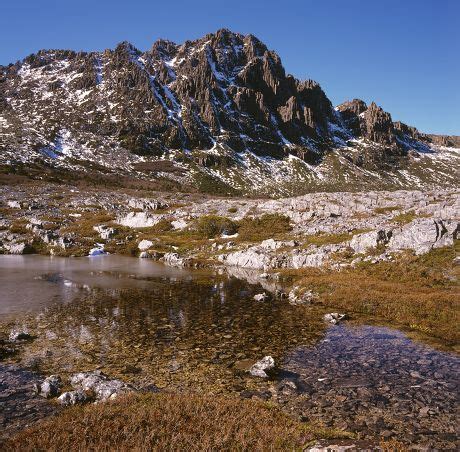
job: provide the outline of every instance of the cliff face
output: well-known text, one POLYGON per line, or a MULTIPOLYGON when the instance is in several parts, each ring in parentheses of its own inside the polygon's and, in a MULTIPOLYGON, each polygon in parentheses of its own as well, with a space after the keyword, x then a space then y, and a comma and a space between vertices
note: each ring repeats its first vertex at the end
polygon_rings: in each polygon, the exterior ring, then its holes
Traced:
POLYGON ((32 153, 35 158, 67 157, 98 160, 98 153, 105 153, 104 166, 110 160, 120 163, 128 154, 151 158, 164 157, 175 151, 182 153, 180 160, 190 153, 205 152, 214 156, 199 155, 194 159, 204 166, 212 166, 245 153, 282 160, 292 154, 311 164, 319 164, 331 150, 350 147, 357 140, 366 140, 368 147, 353 160, 364 165, 395 164, 396 160, 407 156, 411 148, 420 149, 433 144, 448 146, 456 142, 450 137, 437 137, 425 135, 401 123, 393 123, 391 115, 373 103, 368 106, 361 100, 346 102, 335 109, 318 83, 312 80, 300 81, 285 72, 280 57, 252 35, 241 35, 223 29, 199 39, 178 45, 167 40, 158 40, 147 52, 141 52, 127 42, 120 43, 114 50, 88 53, 58 50, 44 50, 6 67, 0 67, 0 149, 4 159, 28 162, 32 153))

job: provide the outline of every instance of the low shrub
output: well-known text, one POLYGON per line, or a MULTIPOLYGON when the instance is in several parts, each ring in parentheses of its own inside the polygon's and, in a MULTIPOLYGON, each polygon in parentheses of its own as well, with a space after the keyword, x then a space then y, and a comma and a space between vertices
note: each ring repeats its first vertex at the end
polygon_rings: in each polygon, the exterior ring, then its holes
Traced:
POLYGON ((214 238, 223 234, 231 235, 236 233, 238 230, 238 225, 233 221, 228 218, 215 215, 207 215, 199 218, 195 223, 194 227, 200 236, 207 238, 214 238))
POLYGON ((265 214, 261 216, 253 218, 246 217, 239 222, 239 240, 244 241, 260 241, 277 236, 275 235, 286 233, 292 230, 290 223, 290 218, 284 215, 278 214, 265 214))

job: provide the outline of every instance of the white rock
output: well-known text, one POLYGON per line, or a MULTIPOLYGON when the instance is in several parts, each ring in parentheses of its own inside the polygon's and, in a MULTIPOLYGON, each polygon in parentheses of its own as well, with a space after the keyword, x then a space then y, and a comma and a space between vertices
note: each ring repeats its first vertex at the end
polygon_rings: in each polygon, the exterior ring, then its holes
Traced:
POLYGON ((91 249, 89 252, 88 256, 92 257, 95 256, 107 255, 108 254, 105 250, 104 252, 104 245, 102 244, 97 244, 97 246, 91 249))
POLYGON ((344 314, 334 313, 324 314, 324 320, 332 324, 336 324, 345 318, 347 316, 344 314))
POLYGON ((149 240, 143 239, 138 245, 138 249, 142 251, 146 251, 147 250, 153 246, 153 242, 149 240))
POLYGON ((268 378, 268 374, 265 372, 272 369, 275 367, 275 362, 272 356, 266 356, 257 362, 250 368, 249 373, 253 376, 264 378, 268 378))
POLYGON ((126 215, 117 219, 117 223, 127 227, 136 228, 142 228, 154 226, 156 224, 164 218, 164 215, 157 215, 144 212, 131 212, 126 215))
POLYGON ((188 224, 185 220, 181 219, 177 220, 170 221, 172 226, 175 230, 178 230, 186 228, 188 224))
POLYGON ((114 379, 110 379, 100 371, 96 371, 94 372, 85 372, 74 374, 71 378, 71 384, 74 388, 83 390, 84 391, 93 391, 96 395, 96 399, 100 401, 104 401, 117 395, 118 394, 133 391, 133 388, 120 380, 114 379))
POLYGON ((68 391, 61 394, 58 398, 58 400, 62 405, 67 406, 79 404, 86 402, 88 400, 88 396, 86 394, 83 390, 76 390, 74 391, 68 391))
POLYGON ((261 293, 254 295, 254 297, 253 297, 255 301, 264 301, 268 299, 268 297, 266 293, 261 293))
POLYGON ((364 233, 355 235, 351 240, 349 245, 353 250, 356 254, 366 253, 369 249, 374 248, 380 245, 387 245, 392 235, 392 231, 377 230, 364 233))
POLYGON ((21 209, 21 206, 19 202, 14 200, 8 200, 7 203, 8 207, 17 209, 21 209))
POLYGON ((43 397, 48 398, 57 396, 60 392, 62 385, 61 378, 57 375, 52 375, 48 377, 40 384, 35 385, 35 389, 37 393, 43 397))

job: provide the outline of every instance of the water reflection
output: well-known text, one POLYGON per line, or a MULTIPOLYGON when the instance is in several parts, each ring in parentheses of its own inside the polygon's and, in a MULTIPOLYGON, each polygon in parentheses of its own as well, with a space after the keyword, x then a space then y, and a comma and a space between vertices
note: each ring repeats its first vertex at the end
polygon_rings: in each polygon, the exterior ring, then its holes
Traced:
POLYGON ((67 258, 36 256, 22 256, 0 255, 0 315, 4 316, 9 314, 38 311, 44 307, 56 302, 67 303, 94 287, 111 288, 148 287, 149 283, 145 278, 155 277, 182 278, 189 277, 190 273, 185 270, 167 267, 147 259, 136 259, 119 256, 102 256, 87 258, 67 258))

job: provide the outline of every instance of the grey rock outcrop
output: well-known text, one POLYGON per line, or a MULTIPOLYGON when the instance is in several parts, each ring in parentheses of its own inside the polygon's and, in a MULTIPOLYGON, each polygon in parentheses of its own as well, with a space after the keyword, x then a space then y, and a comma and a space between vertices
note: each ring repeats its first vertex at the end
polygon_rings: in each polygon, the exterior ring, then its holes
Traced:
POLYGON ((90 399, 87 395, 83 390, 76 390, 72 391, 68 391, 63 393, 58 397, 58 401, 63 405, 65 406, 69 406, 78 404, 82 404, 90 400, 90 399))
POLYGON ((78 390, 91 391, 95 393, 96 400, 100 401, 104 401, 108 399, 112 399, 116 397, 120 394, 134 391, 134 388, 120 380, 109 378, 100 371, 96 371, 94 372, 84 372, 75 374, 72 376, 70 381, 72 386, 78 390))
POLYGON ((59 395, 61 391, 62 385, 62 381, 59 375, 51 375, 44 380, 41 384, 35 384, 35 391, 43 397, 48 398, 55 397, 59 395))

